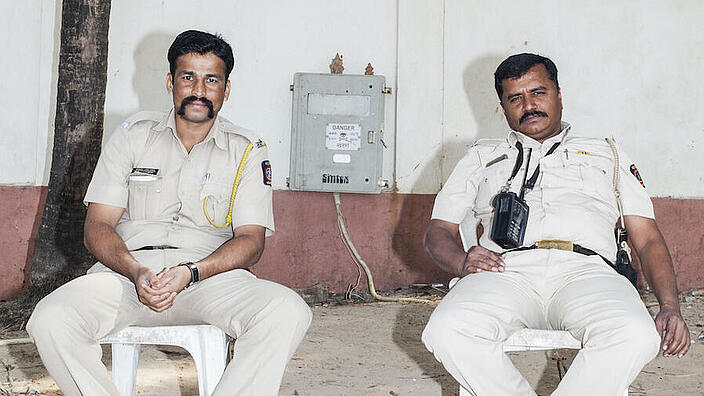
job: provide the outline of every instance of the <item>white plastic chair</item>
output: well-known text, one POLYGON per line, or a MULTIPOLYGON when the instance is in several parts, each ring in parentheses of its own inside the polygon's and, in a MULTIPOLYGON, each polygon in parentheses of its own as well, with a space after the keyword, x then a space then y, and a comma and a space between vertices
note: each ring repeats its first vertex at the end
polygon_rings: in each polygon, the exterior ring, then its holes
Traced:
MULTIPOLYGON (((510 336, 503 344, 503 352, 524 351, 562 349, 581 349, 583 344, 572 336, 569 332, 560 330, 550 330, 530 329, 526 328, 518 331, 510 336)), ((469 246, 476 244, 476 238, 472 232, 472 225, 476 228, 476 223, 468 222, 466 218, 460 226, 459 232, 465 252, 469 246), (471 245, 465 238, 466 233, 475 242, 471 245)), ((471 396, 468 390, 460 386, 459 396, 471 396)), ((459 280, 459 278, 453 278, 448 284, 451 289, 459 280)), ((623 391, 623 396, 628 396, 628 387, 623 391)))
POLYGON ((220 329, 211 325, 186 325, 184 326, 128 327, 99 341, 102 344, 112 344, 112 370, 113 380, 121 396, 134 396, 136 391, 136 375, 140 345, 145 344, 179 346, 188 351, 193 358, 196 365, 200 396, 211 396, 225 369, 227 362, 227 354, 228 336, 220 329))

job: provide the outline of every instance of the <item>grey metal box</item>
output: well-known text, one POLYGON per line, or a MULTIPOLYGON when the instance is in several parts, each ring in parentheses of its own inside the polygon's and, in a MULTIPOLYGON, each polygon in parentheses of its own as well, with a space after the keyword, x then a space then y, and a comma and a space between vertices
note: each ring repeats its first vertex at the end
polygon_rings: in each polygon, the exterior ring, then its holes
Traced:
POLYGON ((291 151, 289 177, 289 188, 293 190, 339 192, 380 193, 389 183, 382 180, 384 101, 385 77, 378 75, 358 75, 294 73, 291 151))

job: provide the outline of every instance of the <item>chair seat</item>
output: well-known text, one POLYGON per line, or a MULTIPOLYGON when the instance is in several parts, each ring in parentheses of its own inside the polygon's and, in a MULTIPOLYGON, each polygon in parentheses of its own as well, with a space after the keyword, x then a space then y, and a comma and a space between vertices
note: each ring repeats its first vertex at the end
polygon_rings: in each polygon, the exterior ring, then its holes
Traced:
POLYGON ((572 349, 581 349, 582 345, 580 341, 576 340, 569 332, 558 330, 543 330, 526 328, 518 331, 511 335, 503 344, 503 348, 504 352, 513 351, 543 350, 567 348, 572 349))

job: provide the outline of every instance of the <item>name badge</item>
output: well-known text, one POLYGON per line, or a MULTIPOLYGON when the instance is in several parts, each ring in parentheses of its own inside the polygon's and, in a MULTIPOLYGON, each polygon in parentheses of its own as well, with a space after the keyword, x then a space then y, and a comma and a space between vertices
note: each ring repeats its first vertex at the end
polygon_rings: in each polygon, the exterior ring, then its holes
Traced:
POLYGON ((159 179, 157 175, 159 169, 155 168, 151 168, 137 167, 138 168, 133 168, 132 172, 128 176, 128 181, 140 181, 142 182, 155 181, 159 179))

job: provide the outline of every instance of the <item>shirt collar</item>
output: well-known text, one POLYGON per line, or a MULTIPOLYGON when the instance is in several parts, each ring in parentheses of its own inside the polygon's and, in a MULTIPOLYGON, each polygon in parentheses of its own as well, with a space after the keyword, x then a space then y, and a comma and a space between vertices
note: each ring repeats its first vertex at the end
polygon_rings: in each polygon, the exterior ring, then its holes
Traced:
POLYGON ((545 140, 542 144, 534 139, 519 132, 514 131, 510 131, 507 138, 507 141, 513 148, 518 140, 520 141, 525 148, 530 148, 539 149, 546 151, 555 143, 558 142, 562 143, 571 129, 571 125, 565 121, 561 121, 561 132, 558 134, 545 140))
POLYGON ((152 130, 159 132, 163 131, 167 128, 171 128, 173 132, 174 130, 175 132, 175 121, 173 113, 173 109, 171 109, 171 111, 164 116, 159 123, 152 128, 152 130))
MULTIPOLYGON (((227 140, 225 133, 227 128, 226 123, 222 122, 218 115, 213 125, 204 139, 201 143, 206 142, 211 139, 213 139, 217 147, 223 150, 227 150, 227 140)), ((162 130, 170 129, 174 136, 177 137, 176 133, 175 114, 173 107, 168 114, 152 129, 156 131, 164 131, 162 130)))

